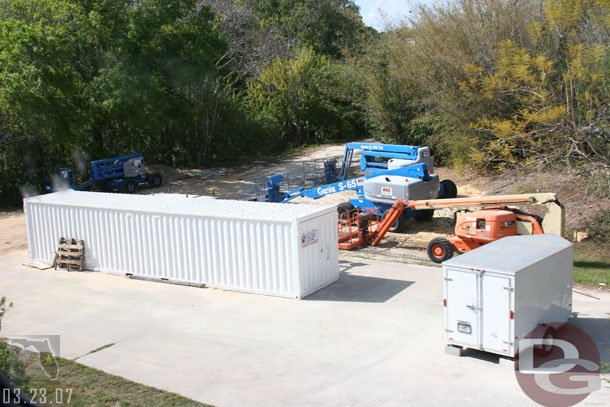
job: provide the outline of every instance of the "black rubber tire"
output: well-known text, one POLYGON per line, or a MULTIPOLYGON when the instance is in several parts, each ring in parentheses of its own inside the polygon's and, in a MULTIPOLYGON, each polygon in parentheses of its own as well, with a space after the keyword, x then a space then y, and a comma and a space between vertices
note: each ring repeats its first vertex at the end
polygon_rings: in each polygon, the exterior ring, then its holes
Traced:
POLYGON ((371 219, 371 215, 370 213, 368 214, 361 214, 360 217, 359 215, 357 220, 358 224, 358 229, 363 229, 367 227, 368 227, 370 219, 371 219))
POLYGON ((457 187, 453 181, 447 179, 440 182, 443 187, 443 199, 452 198, 458 197, 457 196, 457 191, 458 193, 457 187))
MULTIPOLYGON (((406 227, 406 219, 404 215, 405 214, 401 214, 388 230, 390 232, 396 233, 400 233, 404 231, 406 227)), ((383 214, 382 218, 382 222, 384 221, 383 220, 389 212, 389 210, 383 214)))
POLYGON ((434 209, 429 209, 427 210, 418 210, 418 214, 414 217, 415 220, 420 221, 431 221, 434 215, 434 209))
POLYGON ((345 213, 355 209, 354 205, 349 202, 342 202, 344 203, 340 203, 337 207, 337 211, 340 216, 343 213, 345 213))
POLYGON ((107 187, 107 180, 102 180, 104 181, 99 181, 97 184, 99 188, 102 192, 110 192, 111 190, 111 189, 107 187))
POLYGON ((439 264, 446 260, 452 258, 454 251, 453 246, 449 240, 445 238, 441 237, 437 237, 430 241, 427 247, 427 252, 429 257, 432 262, 439 264))
POLYGON ((133 194, 134 193, 136 189, 136 185, 134 181, 130 179, 124 181, 121 186, 121 192, 129 194, 133 194))
POLYGON ((162 177, 159 173, 153 173, 148 176, 148 184, 150 188, 157 188, 161 186, 162 184, 162 177))
POLYGON ((537 327, 538 332, 542 332, 542 339, 549 342, 548 344, 538 345, 534 346, 534 352, 538 355, 543 357, 549 355, 552 351, 553 346, 551 342, 556 336, 555 330, 552 326, 544 325, 544 324, 537 327))

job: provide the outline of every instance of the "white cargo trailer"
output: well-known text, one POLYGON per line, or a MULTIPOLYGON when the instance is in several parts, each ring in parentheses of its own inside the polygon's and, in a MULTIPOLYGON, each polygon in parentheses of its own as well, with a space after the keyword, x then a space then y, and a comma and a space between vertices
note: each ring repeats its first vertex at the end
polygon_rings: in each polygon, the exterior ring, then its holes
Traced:
POLYGON ((295 298, 301 298, 337 280, 339 275, 337 236, 337 214, 335 206, 303 205, 221 200, 205 197, 170 194, 148 195, 132 195, 73 191, 71 190, 24 199, 30 261, 52 264, 60 237, 83 240, 85 247, 85 267, 90 270, 125 274, 138 277, 231 290, 295 298))
POLYGON ((518 352, 518 341, 541 324, 566 321, 572 314, 573 251, 572 243, 554 234, 535 235, 506 237, 443 263, 443 318, 444 336, 450 353, 461 354, 462 348, 472 348, 513 357, 518 352))

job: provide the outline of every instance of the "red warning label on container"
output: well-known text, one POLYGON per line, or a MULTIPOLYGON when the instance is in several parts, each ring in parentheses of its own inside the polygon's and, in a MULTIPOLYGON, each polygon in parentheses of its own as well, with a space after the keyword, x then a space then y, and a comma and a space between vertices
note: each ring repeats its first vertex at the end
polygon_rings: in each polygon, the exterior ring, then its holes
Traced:
POLYGON ((318 242, 318 230, 313 230, 301 234, 301 242, 303 247, 305 247, 309 246, 318 242))

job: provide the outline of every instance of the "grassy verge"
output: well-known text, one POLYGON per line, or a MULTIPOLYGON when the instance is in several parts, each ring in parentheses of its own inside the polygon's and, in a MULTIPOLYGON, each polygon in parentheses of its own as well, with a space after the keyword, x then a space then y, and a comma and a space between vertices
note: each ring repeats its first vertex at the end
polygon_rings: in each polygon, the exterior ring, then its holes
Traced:
POLYGON ((26 372, 30 379, 26 390, 22 390, 28 397, 36 394, 35 401, 45 405, 64 405, 78 407, 96 407, 157 406, 161 407, 174 406, 208 406, 173 393, 163 391, 127 380, 83 365, 70 360, 58 358, 59 376, 57 380, 50 380, 41 368, 35 362, 29 365, 26 372))
POLYGON ((586 240, 575 244, 574 249, 574 282, 599 287, 600 283, 606 284, 606 288, 610 287, 610 238, 599 240, 601 239, 590 240, 586 240))

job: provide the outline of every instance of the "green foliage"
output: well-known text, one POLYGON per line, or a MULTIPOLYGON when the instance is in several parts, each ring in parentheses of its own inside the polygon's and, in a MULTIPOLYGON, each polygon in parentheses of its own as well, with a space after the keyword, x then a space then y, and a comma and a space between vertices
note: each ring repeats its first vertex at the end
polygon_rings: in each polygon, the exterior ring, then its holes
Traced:
POLYGON ((602 241, 607 240, 610 235, 610 209, 602 209, 599 213, 594 219, 590 219, 586 225, 585 224, 585 229, 590 232, 590 237, 594 240, 598 241, 602 241))
MULTIPOLYGON (((5 377, 9 378, 14 385, 18 387, 28 384, 30 379, 26 372, 26 366, 19 356, 18 350, 10 347, 7 343, 0 340, 0 372, 5 377)), ((0 297, 0 329, 2 325, 2 320, 5 316, 7 311, 13 306, 13 303, 7 303, 6 297, 0 297)))
POLYGON ((363 35, 366 31, 361 19, 358 8, 353 0, 255 0, 255 7, 261 18, 262 25, 279 27, 286 39, 297 38, 299 45, 311 48, 317 53, 333 57, 340 57, 345 50, 357 49, 361 43, 363 35))
POLYGON ((382 35, 364 26, 353 0, 209 0, 76 1, 72 0, 0 0, 0 204, 16 203, 22 192, 41 183, 41 168, 72 161, 75 154, 92 160, 141 151, 149 161, 179 166, 204 166, 217 161, 231 161, 305 144, 360 138, 371 135, 381 141, 432 146, 440 163, 494 169, 560 166, 610 169, 610 33, 610 2, 606 0, 522 0, 515 2, 488 0, 459 0, 418 7, 402 25, 382 35))
POLYGON ((512 2, 458 0, 434 6, 421 6, 407 24, 389 33, 371 46, 367 83, 367 124, 377 137, 401 142, 418 138, 407 136, 415 129, 420 137, 435 147, 437 158, 456 164, 494 169, 513 168, 573 167, 587 164, 606 166, 610 165, 610 100, 608 52, 610 5, 607 1, 561 0, 528 0, 512 2), (417 129, 424 122, 425 128, 417 129))
POLYGON ((0 330, 2 326, 2 320, 6 314, 6 313, 10 307, 14 306, 12 302, 8 303, 6 297, 2 297, 1 299, 0 297, 0 330))
POLYGON ((353 61, 358 67, 359 76, 358 80, 365 91, 360 95, 360 103, 366 113, 365 119, 367 128, 376 139, 401 144, 422 145, 427 144, 434 131, 435 125, 425 117, 426 106, 423 100, 423 92, 416 80, 417 72, 413 67, 405 67, 403 63, 403 56, 400 49, 391 40, 387 42, 381 47, 371 47, 366 58, 358 57, 353 61))
POLYGON ((483 69, 474 65, 465 66, 469 78, 461 83, 461 89, 470 107, 476 111, 486 111, 485 115, 472 122, 470 127, 477 132, 478 143, 474 146, 473 157, 480 150, 485 151, 485 155, 479 157, 498 168, 528 166, 548 159, 552 165, 558 163, 550 160, 563 158, 562 151, 565 147, 564 139, 557 129, 557 125, 563 120, 565 109, 553 93, 553 64, 543 55, 532 56, 529 52, 507 41, 500 44, 499 54, 496 63, 496 71, 490 75, 483 75, 483 69))
MULTIPOLYGON (((220 0, 207 2, 192 0, 93 1, 57 0, 0 0, 0 204, 15 203, 24 187, 41 185, 42 168, 73 161, 74 152, 84 152, 87 159, 99 159, 138 151, 144 153, 148 161, 180 166, 202 166, 220 160, 236 160, 244 156, 269 153, 285 146, 351 136, 359 118, 349 95, 349 83, 342 67, 329 59, 359 49, 365 29, 353 1, 341 0, 307 1, 279 0, 273 2, 220 0), (313 80, 312 86, 301 86, 299 92, 305 92, 306 100, 302 102, 285 88, 278 93, 294 102, 290 107, 296 118, 291 126, 287 110, 281 117, 275 108, 254 107, 247 83, 257 83, 257 78, 244 76, 258 73, 263 64, 278 55, 287 56, 300 45, 318 52, 301 68, 296 67, 292 75, 313 80)), ((275 79, 269 71, 260 83, 275 79)))
POLYGON ((71 407, 115 407, 119 406, 124 407, 144 406, 149 407, 213 407, 207 404, 200 403, 174 393, 164 391, 124 379, 67 359, 57 358, 60 374, 58 379, 54 380, 48 378, 41 369, 36 366, 31 366, 27 372, 31 377, 30 385, 23 388, 33 390, 25 394, 36 394, 36 402, 42 399, 41 389, 46 389, 46 399, 49 406, 54 405, 47 401, 63 401, 62 405, 67 405, 71 407))
POLYGON ((354 136, 354 125, 349 119, 349 102, 336 90, 341 90, 340 79, 341 81, 340 67, 330 61, 327 57, 319 55, 309 48, 303 48, 295 58, 287 60, 277 59, 270 65, 265 68, 258 78, 248 83, 248 102, 251 109, 270 123, 275 132, 281 134, 285 145, 291 147, 348 138, 354 136))
POLYGON ((109 2, 35 1, 3 1, 0 19, 0 134, 0 188, 3 204, 14 201, 24 184, 40 185, 41 169, 54 164, 72 161, 73 151, 86 151, 92 160, 142 151, 150 162, 172 162, 181 165, 202 164, 209 160, 209 151, 218 136, 215 132, 225 104, 231 104, 229 96, 234 90, 218 91, 228 82, 215 64, 227 48, 215 27, 213 14, 207 6, 198 7, 196 0, 144 0, 134 6, 128 1, 109 2))

